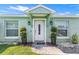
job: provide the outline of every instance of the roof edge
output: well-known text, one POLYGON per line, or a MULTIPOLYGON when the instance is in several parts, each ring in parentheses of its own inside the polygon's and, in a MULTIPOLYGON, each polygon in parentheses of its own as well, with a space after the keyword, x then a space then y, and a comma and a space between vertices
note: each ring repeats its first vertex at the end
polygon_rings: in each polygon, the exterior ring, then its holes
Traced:
POLYGON ((27 10, 28 11, 34 10, 35 8, 42 7, 48 10, 49 11, 53 12, 53 13, 57 11, 53 10, 52 9, 40 4, 41 5, 38 5, 32 8, 27 10))
POLYGON ((29 17, 26 15, 21 15, 17 14, 19 15, 11 14, 0 14, 0 17, 29 17))

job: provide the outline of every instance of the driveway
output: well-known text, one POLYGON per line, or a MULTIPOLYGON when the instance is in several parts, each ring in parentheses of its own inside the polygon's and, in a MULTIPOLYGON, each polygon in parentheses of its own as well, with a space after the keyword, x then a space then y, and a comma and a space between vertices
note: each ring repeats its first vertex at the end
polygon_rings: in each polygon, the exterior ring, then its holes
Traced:
POLYGON ((40 54, 44 54, 51 55, 54 54, 52 55, 62 54, 66 54, 64 53, 58 48, 54 46, 47 46, 41 45, 37 45, 32 47, 32 51, 37 53, 40 54))

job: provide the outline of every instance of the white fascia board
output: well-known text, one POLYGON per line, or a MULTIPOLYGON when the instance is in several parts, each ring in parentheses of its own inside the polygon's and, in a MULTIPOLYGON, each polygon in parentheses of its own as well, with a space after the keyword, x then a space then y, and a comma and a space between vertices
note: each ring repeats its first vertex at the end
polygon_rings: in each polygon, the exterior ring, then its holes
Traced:
POLYGON ((0 17, 29 17, 26 15, 20 15, 8 14, 2 14, 4 15, 0 15, 0 17))
POLYGON ((50 17, 79 17, 79 16, 73 15, 53 15, 50 17))

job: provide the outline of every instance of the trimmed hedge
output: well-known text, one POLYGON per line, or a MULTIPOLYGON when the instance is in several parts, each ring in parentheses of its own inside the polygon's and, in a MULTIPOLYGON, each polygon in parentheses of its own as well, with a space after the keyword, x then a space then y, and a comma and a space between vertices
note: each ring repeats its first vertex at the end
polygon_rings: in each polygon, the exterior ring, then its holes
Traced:
POLYGON ((20 30, 20 37, 21 35, 22 44, 26 44, 27 42, 27 31, 25 27, 22 27, 20 30))
POLYGON ((55 27, 51 27, 51 43, 52 45, 56 45, 56 40, 57 32, 57 28, 55 27))

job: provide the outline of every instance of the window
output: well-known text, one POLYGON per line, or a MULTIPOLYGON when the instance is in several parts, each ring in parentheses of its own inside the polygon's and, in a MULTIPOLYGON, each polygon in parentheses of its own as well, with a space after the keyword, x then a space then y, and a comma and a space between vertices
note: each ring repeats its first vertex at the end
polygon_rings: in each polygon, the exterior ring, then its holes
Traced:
POLYGON ((58 29, 58 34, 57 35, 61 37, 62 36, 67 36, 67 34, 68 22, 66 21, 61 20, 63 21, 55 21, 55 25, 58 29))
POLYGON ((58 34, 56 35, 61 36, 67 36, 67 30, 61 30, 63 29, 59 30, 58 29, 58 34))
POLYGON ((7 37, 11 36, 9 37, 14 36, 18 36, 18 21, 6 21, 5 25, 6 23, 5 27, 6 25, 6 35, 7 37))

